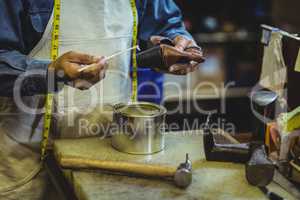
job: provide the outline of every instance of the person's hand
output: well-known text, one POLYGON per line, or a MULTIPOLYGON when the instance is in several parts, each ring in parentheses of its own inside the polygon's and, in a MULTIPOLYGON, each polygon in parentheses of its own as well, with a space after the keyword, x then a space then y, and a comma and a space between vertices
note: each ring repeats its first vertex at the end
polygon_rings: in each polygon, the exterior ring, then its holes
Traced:
POLYGON ((107 65, 105 58, 103 57, 98 58, 94 56, 77 52, 71 51, 64 54, 50 64, 48 69, 53 70, 58 74, 63 74, 65 79, 69 81, 74 81, 74 87, 81 89, 87 89, 104 78, 107 65), (89 67, 81 71, 79 69, 83 67, 83 65, 86 66, 88 65, 89 67))
POLYGON ((182 36, 177 36, 173 41, 174 44, 176 49, 189 53, 190 55, 193 59, 190 63, 182 64, 176 64, 172 66, 169 68, 170 72, 177 74, 183 74, 183 75, 194 71, 198 68, 200 63, 205 61, 204 60, 203 53, 201 48, 196 44, 194 40, 191 40, 186 38, 182 36))
MULTIPOLYGON (((187 39, 186 37, 182 36, 177 36, 172 42, 173 44, 175 49, 178 50, 178 53, 182 52, 182 55, 190 60, 190 62, 184 63, 177 63, 169 67, 169 73, 179 75, 184 75, 190 72, 191 72, 195 71, 198 67, 200 63, 204 62, 204 60, 203 53, 201 49, 194 41, 194 40, 187 39)), ((167 39, 165 37, 157 36, 152 36, 150 40, 154 44, 160 44, 163 39, 167 39)))

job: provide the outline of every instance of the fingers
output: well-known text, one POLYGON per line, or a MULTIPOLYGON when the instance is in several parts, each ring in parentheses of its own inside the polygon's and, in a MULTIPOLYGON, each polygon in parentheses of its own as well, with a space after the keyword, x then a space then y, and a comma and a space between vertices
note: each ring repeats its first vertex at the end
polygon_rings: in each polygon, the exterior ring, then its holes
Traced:
POLYGON ((175 48, 186 53, 190 53, 188 54, 187 54, 189 58, 192 58, 189 60, 193 60, 199 62, 199 63, 204 62, 203 54, 200 47, 198 47, 194 40, 188 39, 182 36, 178 36, 174 39, 175 47, 175 48))
POLYGON ((63 64, 63 67, 65 75, 69 80, 74 80, 79 78, 80 76, 80 72, 78 70, 80 69, 80 65, 76 63, 67 62, 66 64, 63 64))
POLYGON ((198 54, 202 56, 203 58, 203 53, 201 49, 195 48, 188 48, 184 51, 191 53, 198 54))
POLYGON ((57 59, 49 65, 49 69, 56 71, 57 74, 61 74, 58 76, 64 78, 64 81, 73 81, 74 88, 83 89, 87 89, 104 78, 107 65, 106 59, 103 57, 97 57, 87 54, 71 51, 64 54, 57 59), (89 66, 81 71, 79 70, 82 69, 82 65, 89 66))
POLYGON ((76 79, 74 82, 74 87, 81 90, 85 90, 90 88, 92 86, 97 83, 101 80, 105 78, 105 72, 107 68, 107 65, 105 61, 100 61, 99 63, 93 64, 89 67, 81 72, 80 79, 76 79))
POLYGON ((174 39, 175 45, 176 43, 175 48, 182 52, 187 59, 193 61, 200 63, 204 62, 205 60, 203 56, 203 54, 200 48, 194 48, 192 47, 197 45, 195 43, 193 40, 186 39, 186 38, 182 36, 178 36, 174 39))
POLYGON ((159 42, 164 39, 166 39, 166 37, 158 36, 152 36, 151 35, 150 40, 153 45, 157 45, 161 43, 159 42))
POLYGON ((199 63, 193 62, 192 62, 188 64, 177 64, 173 65, 169 68, 169 72, 172 74, 179 75, 185 75, 196 70, 197 68, 198 70, 199 63))
POLYGON ((71 62, 82 64, 89 64, 96 63, 100 61, 100 58, 98 58, 94 56, 87 54, 82 53, 73 51, 72 51, 65 53, 66 59, 67 59, 71 62))
POLYGON ((190 50, 188 51, 183 52, 184 54, 184 58, 185 56, 188 60, 193 61, 199 63, 203 63, 205 60, 201 51, 190 50))
POLYGON ((79 64, 70 62, 65 66, 65 72, 69 78, 70 80, 83 79, 90 82, 91 83, 96 83, 104 78, 106 69, 107 69, 107 63, 103 56, 102 58, 99 62, 95 63, 85 66, 85 69, 81 71, 79 70, 83 67, 79 64))
POLYGON ((181 51, 183 51, 189 46, 191 41, 182 36, 177 36, 174 40, 175 44, 175 48, 181 51))
POLYGON ((81 76, 80 77, 86 80, 88 80, 92 82, 92 83, 96 83, 101 80, 105 77, 105 72, 107 68, 107 64, 108 65, 105 59, 103 57, 99 62, 92 64, 81 72, 81 76))

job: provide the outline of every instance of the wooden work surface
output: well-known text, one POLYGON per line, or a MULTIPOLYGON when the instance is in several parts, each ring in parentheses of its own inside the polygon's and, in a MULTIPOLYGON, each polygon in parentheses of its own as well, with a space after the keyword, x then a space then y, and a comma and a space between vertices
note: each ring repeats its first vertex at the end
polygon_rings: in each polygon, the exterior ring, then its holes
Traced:
MULTIPOLYGON (((141 199, 145 200, 164 199, 172 199, 185 200, 189 199, 210 200, 263 200, 267 199, 261 191, 255 187, 249 186, 245 178, 244 169, 243 165, 231 163, 211 162, 205 161, 201 131, 195 131, 191 132, 178 132, 168 133, 165 138, 166 144, 166 149, 159 153, 149 156, 132 155, 119 152, 113 149, 110 144, 110 139, 101 139, 97 138, 79 139, 59 140, 55 141, 54 150, 56 156, 63 155, 84 157, 93 159, 127 161, 158 164, 162 164, 172 166, 178 166, 179 163, 184 161, 185 155, 188 152, 193 165, 193 183, 185 190, 177 188, 172 182, 161 180, 130 177, 126 176, 105 174, 104 172, 71 171, 71 173, 65 173, 73 186, 76 194, 79 200, 112 200, 117 199, 124 200, 141 199)), ((293 199, 290 195, 276 185, 272 183, 269 188, 281 195, 287 199, 293 199)))

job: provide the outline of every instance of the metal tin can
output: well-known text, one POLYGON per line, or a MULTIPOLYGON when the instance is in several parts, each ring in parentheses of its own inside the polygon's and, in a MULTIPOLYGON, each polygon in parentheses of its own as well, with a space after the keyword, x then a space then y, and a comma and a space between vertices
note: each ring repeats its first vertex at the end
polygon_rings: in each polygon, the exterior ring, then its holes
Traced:
POLYGON ((114 107, 113 122, 114 127, 112 127, 112 146, 116 149, 122 152, 134 154, 152 154, 160 151, 164 149, 165 145, 164 139, 165 121, 166 109, 162 106, 157 105, 152 103, 144 102, 134 102, 136 103, 123 104, 119 104, 114 107))

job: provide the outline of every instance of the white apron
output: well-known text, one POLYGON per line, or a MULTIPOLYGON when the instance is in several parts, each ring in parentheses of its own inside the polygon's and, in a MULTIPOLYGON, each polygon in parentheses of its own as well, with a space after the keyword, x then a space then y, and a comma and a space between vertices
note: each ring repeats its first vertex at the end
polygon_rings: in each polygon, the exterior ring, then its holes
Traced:
MULTIPOLYGON (((41 199, 46 199, 43 195, 47 187, 46 178, 43 172, 35 176, 39 170, 39 153, 38 146, 41 140, 43 121, 43 113, 37 115, 25 113, 9 98, 0 98, 0 163, 0 199, 26 199, 30 200, 41 199), (12 189, 15 183, 23 185, 14 190, 12 189), (33 177, 33 181, 29 181, 33 177)), ((61 16, 59 50, 60 55, 70 50, 77 51, 94 55, 107 56, 131 46, 132 36, 133 17, 129 0, 61 0, 61 16)), ((104 80, 87 91, 82 91, 66 86, 62 89, 56 97, 58 115, 53 120, 55 133, 63 137, 85 136, 98 134, 101 129, 95 128, 95 124, 109 123, 111 119, 110 115, 102 114, 103 109, 100 105, 108 103, 111 104, 122 102, 128 102, 130 95, 130 85, 129 74, 130 54, 124 54, 114 59, 109 62, 109 69, 104 80), (79 125, 81 119, 87 119, 83 122, 94 122, 90 125, 86 123, 81 133, 79 125)), ((51 41, 51 33, 53 18, 51 17, 42 39, 28 56, 39 59, 49 59, 50 55, 51 41)), ((44 101, 44 96, 37 96, 33 97, 26 97, 26 102, 34 108, 38 108, 43 107, 44 101)))
MULTIPOLYGON (((107 56, 130 47, 132 42, 133 16, 130 4, 130 0, 92 0, 87 1, 77 0, 63 0, 61 3, 61 17, 59 47, 59 55, 72 50, 99 56, 107 56)), ((60 136, 67 137, 97 135, 104 129, 107 130, 101 123, 111 121, 110 113, 104 113, 101 117, 99 114, 103 109, 98 105, 109 104, 114 104, 122 102, 128 102, 130 98, 130 80, 129 75, 130 53, 118 56, 109 61, 109 66, 105 78, 100 82, 86 91, 82 91, 66 85, 57 96, 58 128, 60 136)), ((33 50, 30 55, 37 58, 49 59, 51 43, 51 25, 46 28, 44 39, 33 50)))

